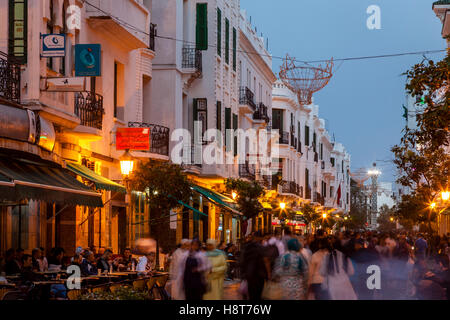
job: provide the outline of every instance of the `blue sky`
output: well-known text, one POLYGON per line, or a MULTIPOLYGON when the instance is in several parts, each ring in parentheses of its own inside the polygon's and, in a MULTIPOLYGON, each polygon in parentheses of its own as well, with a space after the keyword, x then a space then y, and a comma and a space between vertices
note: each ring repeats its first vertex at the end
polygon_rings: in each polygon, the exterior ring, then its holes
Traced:
MULTIPOLYGON (((432 0, 246 0, 241 0, 241 9, 246 9, 248 17, 252 16, 252 23, 265 38, 269 38, 269 49, 272 55, 280 57, 288 53, 300 60, 315 60, 378 55, 396 53, 446 49, 445 41, 441 36, 442 24, 432 10, 432 0), (369 15, 365 12, 370 5, 378 5, 381 10, 381 30, 369 30, 365 24, 369 15)), ((401 133, 405 123, 402 117, 402 106, 405 102, 405 78, 401 74, 424 58, 419 55, 344 62, 337 71, 327 87, 314 95, 314 102, 319 105, 320 116, 328 120, 330 133, 335 134, 336 140, 343 143, 352 156, 352 170, 371 166, 375 160, 383 173, 380 179, 384 181, 395 181, 395 171, 393 165, 388 161, 393 159, 389 148, 400 141, 401 133)), ((273 59, 273 71, 278 74, 281 60, 273 59)), ((436 60, 444 58, 444 54, 429 54, 428 58, 436 60)), ((334 66, 339 67, 340 61, 334 66)))

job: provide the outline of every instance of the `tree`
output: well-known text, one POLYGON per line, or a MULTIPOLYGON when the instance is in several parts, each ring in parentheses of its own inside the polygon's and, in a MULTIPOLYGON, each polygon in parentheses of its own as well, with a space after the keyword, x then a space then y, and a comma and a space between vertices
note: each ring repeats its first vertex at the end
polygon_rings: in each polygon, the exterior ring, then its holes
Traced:
POLYGON ((150 229, 155 236, 157 243, 156 265, 159 266, 159 251, 161 230, 168 226, 170 215, 170 211, 175 208, 181 206, 179 201, 187 203, 192 195, 192 191, 189 180, 187 176, 179 165, 164 162, 152 161, 144 163, 140 163, 137 168, 130 177, 130 186, 133 190, 143 192, 146 196, 147 203, 150 207, 151 215, 149 222, 149 226, 156 226, 150 229))
POLYGON ((351 200, 350 219, 344 221, 344 225, 347 229, 356 230, 364 229, 366 225, 368 216, 368 198, 363 187, 359 186, 355 180, 351 179, 351 200))
POLYGON ((398 181, 401 185, 409 187, 413 190, 410 196, 404 199, 403 207, 413 207, 419 211, 414 213, 401 211, 406 220, 415 218, 418 223, 425 215, 430 229, 433 219, 433 213, 423 215, 423 207, 427 207, 442 189, 448 187, 448 178, 450 174, 450 160, 449 151, 450 135, 448 126, 450 122, 450 90, 448 90, 450 83, 450 57, 448 53, 444 60, 436 63, 431 60, 425 60, 413 67, 405 73, 408 79, 406 89, 409 94, 422 102, 422 108, 416 113, 417 129, 405 128, 400 144, 393 147, 392 151, 395 157, 394 162, 400 173, 398 181))
POLYGON ((378 229, 383 232, 388 232, 392 231, 396 229, 396 213, 394 209, 395 208, 390 208, 385 204, 380 207, 380 209, 379 216, 377 220, 378 226, 379 224, 378 229))
POLYGON ((264 194, 264 188, 258 183, 256 181, 250 182, 240 179, 229 178, 225 180, 225 186, 228 192, 236 192, 237 196, 236 199, 240 212, 242 212, 247 219, 253 218, 259 214, 263 209, 263 208, 259 200, 264 194))
POLYGON ((302 217, 310 229, 310 231, 313 226, 316 226, 316 222, 317 223, 321 217, 321 216, 316 210, 313 206, 307 203, 304 203, 301 207, 301 209, 302 217))

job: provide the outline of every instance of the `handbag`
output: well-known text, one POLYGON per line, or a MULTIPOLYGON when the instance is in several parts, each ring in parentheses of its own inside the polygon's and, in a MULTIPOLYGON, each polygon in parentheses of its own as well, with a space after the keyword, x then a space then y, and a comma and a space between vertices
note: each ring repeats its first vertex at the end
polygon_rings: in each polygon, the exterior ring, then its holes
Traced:
POLYGON ((265 300, 281 300, 282 298, 282 290, 280 284, 276 282, 272 281, 266 281, 264 287, 262 294, 262 299, 265 300))

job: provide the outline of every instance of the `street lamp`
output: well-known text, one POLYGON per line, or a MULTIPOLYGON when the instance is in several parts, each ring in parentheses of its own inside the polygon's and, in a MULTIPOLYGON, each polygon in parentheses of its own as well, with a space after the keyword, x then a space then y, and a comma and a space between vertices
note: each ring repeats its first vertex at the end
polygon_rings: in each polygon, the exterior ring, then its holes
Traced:
POLYGON ((127 177, 133 172, 134 166, 134 160, 132 156, 130 154, 128 148, 123 155, 119 158, 121 171, 122 175, 123 175, 126 177, 127 177))
POLYGON ((430 205, 430 208, 433 209, 436 207, 436 203, 434 202, 433 201, 430 205))
POLYGON ((441 192, 441 196, 442 200, 447 201, 448 201, 450 197, 450 192, 448 191, 444 191, 446 192, 441 192))
POLYGON ((392 218, 391 216, 390 221, 393 222, 394 220, 393 216, 392 218))
POLYGON ((237 194, 234 190, 232 193, 232 197, 234 201, 237 197, 237 194))
POLYGON ((283 210, 286 208, 286 203, 282 202, 279 204, 280 209, 283 210))
POLYGON ((322 216, 323 219, 326 219, 327 218, 327 214, 325 213, 323 213, 322 216))

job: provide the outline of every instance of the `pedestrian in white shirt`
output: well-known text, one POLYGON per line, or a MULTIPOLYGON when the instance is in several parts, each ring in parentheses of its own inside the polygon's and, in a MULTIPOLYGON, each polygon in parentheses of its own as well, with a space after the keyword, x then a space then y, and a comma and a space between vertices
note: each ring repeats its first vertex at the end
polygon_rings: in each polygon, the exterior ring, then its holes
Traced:
POLYGON ((176 249, 172 256, 172 259, 170 267, 170 281, 171 295, 174 300, 183 300, 185 299, 183 287, 182 283, 183 279, 180 275, 184 275, 184 266, 185 260, 189 252, 191 241, 187 239, 182 239, 180 248, 176 249))

